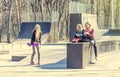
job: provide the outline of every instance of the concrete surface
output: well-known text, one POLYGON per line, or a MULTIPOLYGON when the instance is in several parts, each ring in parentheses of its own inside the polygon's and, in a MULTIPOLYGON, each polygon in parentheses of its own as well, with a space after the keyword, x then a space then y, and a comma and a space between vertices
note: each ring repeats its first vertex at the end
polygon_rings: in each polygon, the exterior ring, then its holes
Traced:
MULTIPOLYGON (((0 77, 120 77, 120 53, 119 49, 118 51, 107 52, 99 55, 98 59, 100 60, 96 61, 96 64, 92 64, 87 67, 85 68, 87 69, 66 69, 66 45, 42 45, 40 49, 41 55, 41 65, 31 65, 29 64, 30 60, 31 48, 29 47, 26 48, 24 45, 24 47, 20 49, 17 48, 11 49, 9 54, 4 54, 0 55, 0 77), (19 54, 23 55, 27 55, 27 58, 24 59, 18 62, 11 61, 11 56, 14 55, 19 55, 19 54)), ((37 58, 35 58, 35 62, 37 62, 37 58)))

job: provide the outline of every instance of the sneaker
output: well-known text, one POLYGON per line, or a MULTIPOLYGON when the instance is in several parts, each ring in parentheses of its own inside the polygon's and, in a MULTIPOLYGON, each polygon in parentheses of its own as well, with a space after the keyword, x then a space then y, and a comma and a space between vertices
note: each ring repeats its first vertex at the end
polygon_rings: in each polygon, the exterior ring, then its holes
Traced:
POLYGON ((35 65, 35 63, 34 62, 30 62, 30 65, 35 65))
POLYGON ((40 62, 38 62, 37 65, 40 65, 40 62))
POLYGON ((73 42, 77 43, 80 39, 78 38, 73 38, 72 41, 73 42))
POLYGON ((97 56, 96 58, 95 56, 95 60, 98 60, 97 56))
POLYGON ((90 62, 90 64, 95 64, 95 62, 90 62))

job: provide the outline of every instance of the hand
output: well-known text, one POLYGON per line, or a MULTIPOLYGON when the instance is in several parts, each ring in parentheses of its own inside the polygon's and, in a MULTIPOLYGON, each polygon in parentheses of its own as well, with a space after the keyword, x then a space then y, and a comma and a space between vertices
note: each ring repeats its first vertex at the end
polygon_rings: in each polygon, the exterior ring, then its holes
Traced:
POLYGON ((79 35, 81 34, 76 34, 77 37, 81 36, 79 35))
POLYGON ((85 32, 85 35, 89 35, 89 32, 85 32))

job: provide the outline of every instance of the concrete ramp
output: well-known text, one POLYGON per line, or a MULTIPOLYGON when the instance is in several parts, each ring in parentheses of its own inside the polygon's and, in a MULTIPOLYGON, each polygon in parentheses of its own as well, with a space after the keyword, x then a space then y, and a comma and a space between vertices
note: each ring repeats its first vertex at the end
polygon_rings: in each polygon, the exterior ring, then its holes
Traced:
POLYGON ((18 39, 30 39, 32 34, 32 30, 33 30, 35 25, 38 24, 41 26, 42 31, 42 35, 47 34, 49 34, 51 26, 51 22, 23 22, 21 25, 20 31, 18 37, 18 39))
MULTIPOLYGON (((15 43, 20 44, 27 44, 28 43, 32 40, 30 39, 17 39, 11 44, 17 44, 15 43)), ((49 33, 46 33, 42 35, 41 40, 41 44, 45 44, 49 37, 49 33)), ((27 46, 28 45, 26 45, 26 46, 27 46)))
POLYGON ((97 15, 95 14, 86 14, 82 13, 81 15, 82 15, 81 17, 82 21, 82 25, 85 26, 85 23, 88 22, 90 23, 95 30, 99 30, 97 23, 97 15))
POLYGON ((102 40, 116 40, 120 41, 120 29, 109 29, 109 30, 105 32, 102 36, 102 40))
POLYGON ((103 35, 105 36, 120 36, 120 29, 109 29, 110 30, 103 35))

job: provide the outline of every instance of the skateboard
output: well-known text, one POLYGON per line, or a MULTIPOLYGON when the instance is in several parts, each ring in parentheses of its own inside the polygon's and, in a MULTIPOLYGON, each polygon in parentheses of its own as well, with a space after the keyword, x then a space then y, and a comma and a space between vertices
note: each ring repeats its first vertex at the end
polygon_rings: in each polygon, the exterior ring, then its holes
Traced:
POLYGON ((38 46, 39 44, 38 43, 30 44, 32 43, 27 43, 28 46, 38 46))

